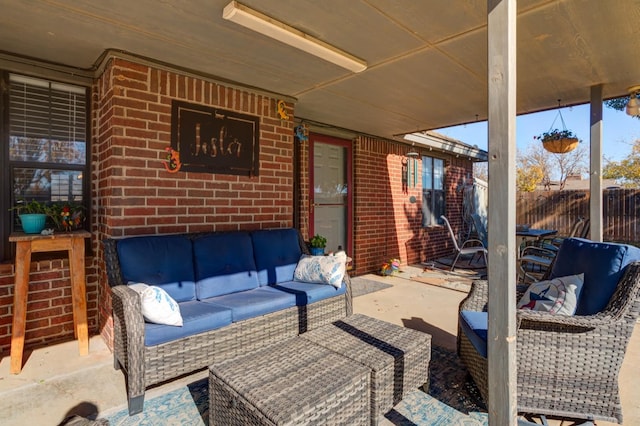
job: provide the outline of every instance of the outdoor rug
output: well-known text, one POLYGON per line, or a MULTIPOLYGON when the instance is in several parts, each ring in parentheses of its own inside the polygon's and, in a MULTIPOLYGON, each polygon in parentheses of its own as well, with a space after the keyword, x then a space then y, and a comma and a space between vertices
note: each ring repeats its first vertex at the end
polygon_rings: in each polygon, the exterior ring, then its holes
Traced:
MULTIPOLYGON (((398 426, 488 425, 487 415, 475 386, 454 351, 438 347, 433 347, 430 365, 430 386, 429 395, 417 389, 409 394, 387 414, 380 424, 387 426, 393 425, 398 426)), ((126 408, 113 414, 105 416, 109 421, 111 426, 127 426, 188 425, 193 426, 208 425, 208 379, 202 379, 158 397, 145 401, 143 413, 130 417, 126 408)))
POLYGON ((352 297, 356 297, 364 295, 370 293, 382 290, 386 288, 392 287, 392 285, 378 281, 361 277, 351 277, 352 293, 352 297))

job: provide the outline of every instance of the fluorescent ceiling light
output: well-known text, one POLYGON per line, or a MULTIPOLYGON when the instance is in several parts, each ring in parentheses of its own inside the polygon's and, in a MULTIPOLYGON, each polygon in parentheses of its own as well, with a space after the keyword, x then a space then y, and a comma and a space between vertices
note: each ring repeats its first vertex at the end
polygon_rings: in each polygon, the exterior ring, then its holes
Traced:
POLYGON ((331 45, 298 30, 288 25, 241 4, 236 1, 232 1, 223 9, 223 18, 308 53, 356 73, 363 71, 367 68, 367 63, 360 59, 331 45))

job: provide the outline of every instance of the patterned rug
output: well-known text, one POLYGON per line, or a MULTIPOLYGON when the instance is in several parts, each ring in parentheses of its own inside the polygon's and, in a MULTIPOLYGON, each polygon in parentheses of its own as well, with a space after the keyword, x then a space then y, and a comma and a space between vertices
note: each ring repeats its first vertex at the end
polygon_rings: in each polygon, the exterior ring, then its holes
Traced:
MULTIPOLYGON (((430 365, 430 386, 429 395, 417 389, 409 394, 381 420, 380 424, 401 426, 488 425, 487 415, 475 386, 454 351, 438 347, 433 347, 430 365)), ((202 379, 162 396, 145 401, 144 413, 129 417, 126 409, 107 416, 111 426, 191 425, 193 426, 208 425, 208 385, 206 379, 202 379)))

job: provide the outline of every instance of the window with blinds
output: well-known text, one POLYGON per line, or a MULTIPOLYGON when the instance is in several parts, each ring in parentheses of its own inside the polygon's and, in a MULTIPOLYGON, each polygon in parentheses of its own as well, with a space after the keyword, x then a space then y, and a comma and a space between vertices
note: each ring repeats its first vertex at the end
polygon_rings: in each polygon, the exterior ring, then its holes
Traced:
MULTIPOLYGON (((1 191, 2 205, 15 206, 19 200, 56 201, 71 201, 85 204, 85 211, 89 211, 88 198, 89 185, 85 178, 89 176, 88 163, 88 133, 87 129, 88 103, 87 89, 84 87, 11 73, 4 73, 6 93, 4 100, 8 112, 2 125, 4 137, 3 144, 9 144, 2 161, 9 182, 1 191)), ((1 234, 21 229, 17 214, 1 215, 6 222, 2 225, 1 234)), ((8 258, 8 244, 3 234, 4 243, 0 255, 0 260, 8 258)))
POLYGON ((53 163, 84 165, 86 160, 86 88, 68 85, 34 78, 11 74, 9 87, 10 133, 10 161, 53 163))

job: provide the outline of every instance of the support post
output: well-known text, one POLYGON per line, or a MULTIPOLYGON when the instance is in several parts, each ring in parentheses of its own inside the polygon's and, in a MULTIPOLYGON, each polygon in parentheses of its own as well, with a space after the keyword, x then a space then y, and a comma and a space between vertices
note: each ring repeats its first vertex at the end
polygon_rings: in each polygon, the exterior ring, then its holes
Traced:
POLYGON ((488 349, 488 382, 489 392, 488 401, 489 425, 516 425, 517 411, 515 301, 516 272, 515 237, 515 206, 516 144, 515 136, 516 96, 516 0, 488 0, 488 101, 489 195, 488 229, 489 256, 488 275, 489 284, 488 349))
POLYGON ((602 221, 603 209, 602 176, 602 146, 603 124, 603 89, 602 84, 591 87, 590 106, 590 204, 589 208, 590 216, 590 239, 596 241, 603 241, 603 225, 602 221))

